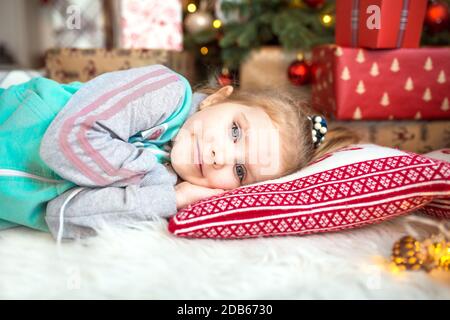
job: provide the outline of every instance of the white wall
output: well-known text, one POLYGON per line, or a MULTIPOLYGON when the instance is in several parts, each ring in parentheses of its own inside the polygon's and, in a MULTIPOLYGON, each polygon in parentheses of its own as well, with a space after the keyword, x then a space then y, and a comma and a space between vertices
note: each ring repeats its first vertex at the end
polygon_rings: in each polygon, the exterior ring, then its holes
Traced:
POLYGON ((45 50, 53 45, 51 34, 51 19, 49 10, 38 0, 0 0, 0 42, 5 43, 7 48, 17 62, 18 66, 24 68, 29 68, 40 67, 39 62, 39 58, 43 56, 45 50))

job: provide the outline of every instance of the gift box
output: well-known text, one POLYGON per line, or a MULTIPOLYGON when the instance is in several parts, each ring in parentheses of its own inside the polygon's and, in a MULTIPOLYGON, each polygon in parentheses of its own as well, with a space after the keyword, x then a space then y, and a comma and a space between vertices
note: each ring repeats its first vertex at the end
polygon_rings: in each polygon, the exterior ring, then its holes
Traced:
POLYGON ((58 48, 69 47, 82 48, 105 47, 106 37, 104 28, 105 18, 103 4, 101 0, 53 0, 51 13, 52 19, 52 24, 54 35, 54 46, 58 48))
POLYGON ((160 49, 180 51, 183 49, 182 18, 182 9, 180 0, 167 0, 163 1, 153 0, 120 0, 119 5, 119 25, 118 29, 120 47, 125 48, 137 48, 160 49))
MULTIPOLYGON (((239 75, 239 88, 245 90, 262 90, 272 88, 288 91, 294 94, 310 95, 309 86, 294 86, 289 80, 287 72, 290 64, 297 58, 298 50, 287 50, 279 46, 267 45, 252 50, 244 61, 240 64, 239 75)), ((305 52, 305 59, 310 60, 310 52, 305 52)))
POLYGON ((336 44, 343 46, 375 48, 418 48, 427 4, 427 0, 338 0, 336 4, 336 28, 335 30, 336 44))
POLYGON ((372 120, 413 119, 446 119, 450 118, 449 100, 450 96, 450 47, 412 49, 372 50, 343 47, 332 45, 325 45, 314 48, 312 62, 313 66, 312 103, 313 107, 337 119, 372 120))
POLYGON ((85 82, 103 73, 112 71, 121 70, 155 64, 163 64, 186 77, 192 83, 196 82, 195 57, 192 53, 187 51, 177 52, 177 51, 141 49, 105 49, 103 48, 89 49, 63 48, 61 49, 51 49, 46 52, 46 72, 48 77, 61 83, 68 83, 74 81, 78 81, 85 82))
POLYGON ((422 154, 435 150, 446 148, 450 148, 450 120, 435 120, 431 121, 423 120, 398 120, 391 121, 387 120, 383 121, 349 121, 335 120, 329 122, 329 128, 344 127, 353 131, 360 137, 363 142, 367 142, 379 145, 422 154))

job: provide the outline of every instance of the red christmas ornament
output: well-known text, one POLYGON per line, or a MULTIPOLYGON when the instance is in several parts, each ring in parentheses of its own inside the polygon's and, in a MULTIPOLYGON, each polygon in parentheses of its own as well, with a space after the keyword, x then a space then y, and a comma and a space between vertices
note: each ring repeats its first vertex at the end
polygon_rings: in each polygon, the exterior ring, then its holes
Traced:
POLYGON ((303 0, 303 2, 307 4, 309 7, 314 8, 318 8, 323 6, 325 2, 325 0, 303 0))
POLYGON ((304 85, 309 83, 311 79, 311 69, 310 65, 305 62, 304 60, 295 60, 289 65, 288 70, 288 77, 291 83, 297 86, 299 86, 304 85))
POLYGON ((440 32, 448 28, 449 24, 449 9, 446 3, 441 2, 437 1, 433 1, 428 6, 425 18, 425 23, 429 30, 434 33, 440 32))

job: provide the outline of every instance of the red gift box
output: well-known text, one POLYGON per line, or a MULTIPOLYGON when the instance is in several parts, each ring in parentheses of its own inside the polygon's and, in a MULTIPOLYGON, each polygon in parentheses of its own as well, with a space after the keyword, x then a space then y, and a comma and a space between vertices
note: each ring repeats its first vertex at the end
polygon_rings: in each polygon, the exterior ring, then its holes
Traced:
POLYGON ((336 44, 343 46, 375 48, 418 48, 428 0, 337 0, 336 7, 336 44))
POLYGON ((315 108, 338 119, 346 120, 353 119, 357 120, 404 119, 450 119, 449 101, 450 97, 450 47, 410 49, 378 50, 370 50, 359 48, 349 48, 332 45, 325 45, 314 48, 312 60, 314 73, 312 88, 312 103, 315 108))

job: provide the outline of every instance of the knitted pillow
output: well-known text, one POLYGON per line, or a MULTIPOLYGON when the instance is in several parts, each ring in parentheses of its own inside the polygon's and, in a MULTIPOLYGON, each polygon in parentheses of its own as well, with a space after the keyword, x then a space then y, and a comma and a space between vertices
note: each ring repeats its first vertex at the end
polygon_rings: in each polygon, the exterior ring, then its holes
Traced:
POLYGON ((334 231, 353 228, 375 223, 402 215, 424 206, 437 197, 450 197, 450 164, 412 153, 370 144, 359 144, 346 147, 325 155, 307 167, 293 174, 274 180, 244 186, 190 205, 171 218, 169 224, 169 231, 178 236, 197 238, 242 238, 279 235, 295 235, 334 231))
MULTIPOLYGON (((421 211, 426 214, 430 215, 434 217, 446 219, 450 219, 450 197, 444 197, 444 196, 435 199, 425 206, 423 207, 421 211)), ((441 149, 423 155, 431 158, 448 162, 450 162, 450 149, 441 149)))

